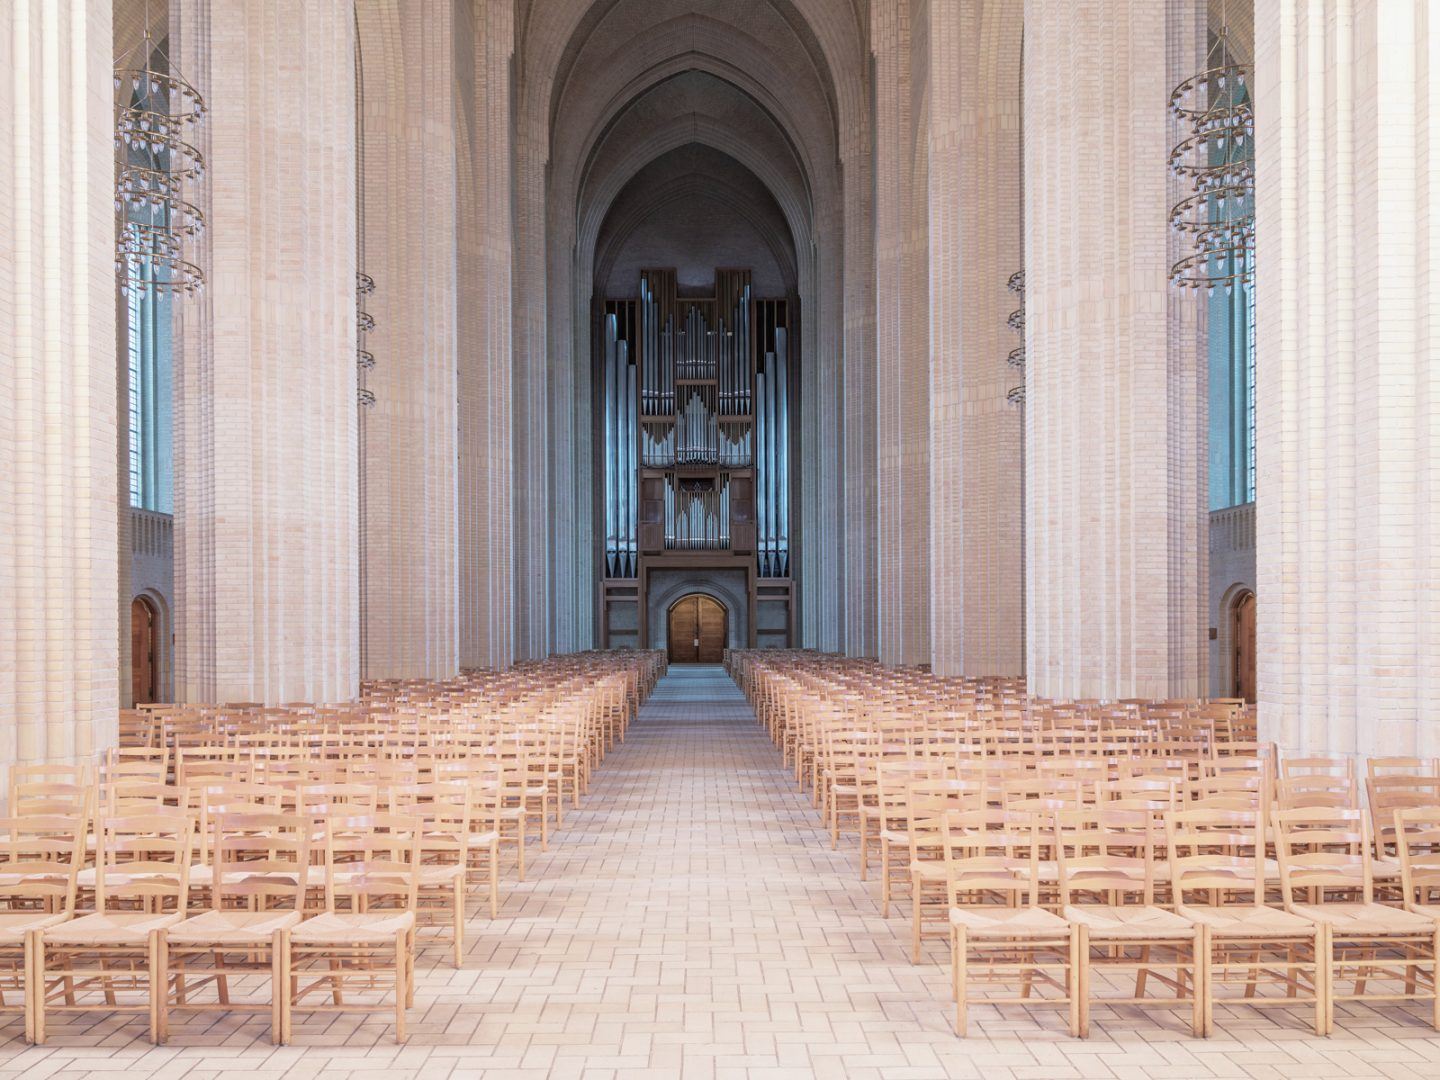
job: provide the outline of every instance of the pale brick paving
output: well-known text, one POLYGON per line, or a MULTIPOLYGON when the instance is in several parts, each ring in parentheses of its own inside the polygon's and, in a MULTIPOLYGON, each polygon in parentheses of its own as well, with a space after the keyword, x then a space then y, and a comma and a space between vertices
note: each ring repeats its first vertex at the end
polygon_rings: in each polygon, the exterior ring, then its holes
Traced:
POLYGON ((53 1044, 28 1050, 20 1043, 18 1018, 3 1027, 0 1077, 305 1077, 342 1074, 352 1078, 461 1077, 859 1077, 892 1080, 932 1077, 1057 1080, 1067 1077, 1433 1077, 1440 1074, 1440 1041, 1415 1013, 1348 1010, 1335 1037, 1317 1041, 1297 1016, 1219 1009, 1220 1035, 1194 1041, 1178 1015, 1097 1009, 1089 1041, 1070 1040, 1055 1010, 973 1009, 971 1038, 952 1036, 942 942, 918 968, 906 960, 907 922, 881 919, 871 886, 858 883, 852 843, 836 854, 734 685, 714 668, 676 670, 663 681, 622 745, 608 758, 584 807, 533 863, 531 882, 507 885, 502 917, 493 924, 473 909, 466 968, 455 972, 441 944, 423 948, 409 1044, 397 1048, 383 1018, 296 1019, 297 1046, 272 1049, 263 1019, 234 1017, 179 1024, 168 1047, 151 1048, 137 1019, 55 1025, 53 1044))

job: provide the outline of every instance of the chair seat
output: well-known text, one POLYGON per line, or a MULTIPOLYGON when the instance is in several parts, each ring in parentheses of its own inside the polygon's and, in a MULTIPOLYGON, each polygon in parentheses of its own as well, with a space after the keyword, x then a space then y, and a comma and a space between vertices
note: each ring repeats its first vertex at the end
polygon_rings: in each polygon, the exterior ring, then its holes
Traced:
POLYGON ((42 912, 0 912, 0 945, 11 946, 22 944, 26 934, 30 931, 55 926, 68 920, 68 914, 54 914, 42 912))
POLYGON ((420 878, 422 886, 431 886, 451 883, 458 878, 463 878, 465 871, 465 866, 458 864, 428 865, 420 867, 420 878))
MULTIPOLYGON (((118 871, 112 867, 108 872, 107 880, 112 886, 147 880, 178 880, 178 872, 172 873, 131 875, 118 871)), ((209 887, 212 880, 212 869, 209 865, 196 864, 190 868, 188 880, 191 887, 209 887)), ((98 871, 97 867, 87 867, 79 870, 77 874, 77 887, 93 891, 97 886, 98 871)))
POLYGON ((181 914, 158 914, 139 912, 104 912, 87 914, 43 931, 44 940, 49 944, 83 946, 145 946, 151 931, 174 926, 182 920, 181 914))
POLYGON ((881 839, 896 845, 908 846, 909 840, 908 834, 903 831, 898 831, 891 829, 883 829, 879 834, 881 839))
POLYGON ((1280 937, 1309 938, 1314 934, 1314 923, 1294 913, 1261 905, 1238 905, 1225 907, 1181 906, 1178 910, 1184 917, 1208 927, 1214 936, 1223 939, 1260 939, 1280 937))
POLYGON ((1378 856, 1371 859, 1372 873, 1372 880, 1379 882, 1398 881, 1402 875, 1400 862, 1397 858, 1389 856, 1378 856))
POLYGON ((1343 937, 1350 935, 1427 934, 1434 932, 1434 920, 1410 911, 1374 903, 1331 903, 1310 905, 1298 904, 1290 909, 1297 915, 1329 925, 1336 936, 1343 937))
POLYGON ((412 929, 416 920, 412 911, 389 911, 366 913, 324 913, 302 923, 291 932, 292 943, 309 945, 382 942, 393 939, 399 931, 412 929))
POLYGON ((1043 908, 1027 907, 1010 908, 997 905, 973 905, 962 907, 951 907, 949 915, 951 925, 965 928, 971 937, 1021 937, 1040 934, 1062 937, 1069 935, 1069 925, 1065 919, 1043 908))
POLYGON ((169 929, 167 937, 172 944, 181 945, 199 944, 248 945, 268 942, 276 930, 289 929, 300 922, 300 913, 292 910, 262 912, 210 910, 194 916, 169 929))
POLYGON ((492 830, 478 833, 473 832, 468 834, 465 841, 467 846, 472 849, 481 848, 487 848, 497 843, 499 839, 499 833, 492 830))
POLYGON ((1088 928, 1092 941, 1111 940, 1182 940, 1194 936, 1194 925, 1182 916, 1154 906, 1138 905, 1070 905, 1065 907, 1064 914, 1067 919, 1088 928))

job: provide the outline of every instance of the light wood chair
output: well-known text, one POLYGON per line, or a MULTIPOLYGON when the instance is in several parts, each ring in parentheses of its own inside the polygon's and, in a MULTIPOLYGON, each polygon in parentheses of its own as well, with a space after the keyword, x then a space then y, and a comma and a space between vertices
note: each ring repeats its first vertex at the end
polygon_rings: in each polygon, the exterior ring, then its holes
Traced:
POLYGON ((1037 823, 1008 840, 1006 853, 995 854, 985 811, 946 816, 941 823, 950 932, 950 946, 956 1034, 965 1035, 970 1004, 976 1000, 989 1004, 1054 1005, 1068 1007, 1070 1034, 1081 1035, 1080 929, 1060 916, 1040 906, 1040 831, 1037 823), (975 998, 970 991, 975 984, 1019 985, 1019 996, 975 998), (1037 985, 1057 992, 1058 996, 1038 999, 1033 993, 1037 985))
POLYGON ((1165 815, 1171 889, 1177 913, 1203 928, 1199 982, 1204 1001, 1204 1035, 1213 1033, 1216 988, 1244 983, 1243 1001, 1249 1005, 1286 1007, 1308 1003, 1313 1006, 1315 1032, 1322 1035, 1326 1021, 1323 970, 1324 936, 1321 924, 1265 904, 1267 886, 1263 835, 1256 812, 1184 809, 1165 815), (1284 990, 1284 996, 1257 996, 1261 981, 1284 990))
POLYGON ((393 1009, 397 1043, 406 1041, 405 1013, 413 998, 413 955, 423 824, 418 818, 381 814, 326 818, 325 851, 326 910, 289 931, 281 942, 286 954, 282 961, 289 984, 280 1001, 281 1043, 293 1041, 293 1011, 382 1013, 393 1009), (345 1001, 345 991, 393 993, 393 1004, 345 1001))
POLYGON ((1080 1035, 1088 1036, 1094 971, 1134 976, 1133 996, 1103 999, 1113 1004, 1156 1005, 1162 1000, 1145 995, 1150 978, 1173 990, 1175 997, 1164 1005, 1190 1004, 1192 1033, 1199 1035, 1204 1031, 1204 994, 1199 982, 1204 931, 1198 923, 1155 904, 1154 815, 1148 810, 1087 809, 1056 812, 1054 819, 1061 915, 1078 929, 1080 1035))
POLYGON ((99 820, 94 913, 31 932, 29 985, 30 1029, 35 1043, 44 1043, 49 1011, 84 1012, 147 1012, 151 1039, 157 1039, 156 931, 179 923, 186 911, 192 823, 185 811, 175 808, 99 820), (135 992, 145 990, 145 1003, 119 1003, 116 991, 135 992), (103 996, 99 1003, 89 1000, 96 992, 103 996))
POLYGON ((300 922, 310 873, 312 824, 307 816, 260 811, 217 815, 213 828, 212 909, 157 931, 157 1039, 163 1043, 168 1037, 171 1011, 270 1011, 272 1043, 281 1042, 280 1006, 286 984, 284 934, 300 922), (237 975, 269 975, 270 1001, 261 1005, 232 1001, 229 980, 237 975), (217 990, 214 1000, 200 1000, 196 992, 209 983, 217 990))
POLYGON ((1337 1001, 1429 1001, 1435 1027, 1440 1030, 1440 997, 1432 977, 1427 986, 1420 985, 1423 972, 1432 972, 1440 949, 1440 922, 1401 908, 1375 903, 1368 820, 1361 811, 1336 809, 1277 811, 1273 814, 1273 839, 1279 863, 1282 892, 1286 910, 1323 925, 1322 960, 1326 1006, 1325 1033, 1333 1032, 1337 1001), (1400 992, 1366 993, 1366 988, 1377 981, 1388 988, 1400 983, 1400 992), (1351 994, 1338 993, 1338 984, 1348 978, 1353 982, 1351 994))
POLYGON ((74 915, 77 887, 76 881, 84 856, 86 824, 83 817, 32 817, 0 820, 0 925, 0 1012, 24 1013, 26 1041, 33 1041, 29 995, 31 985, 27 978, 34 932, 67 922, 74 915), (5 999, 6 992, 14 995, 14 1001, 5 999))

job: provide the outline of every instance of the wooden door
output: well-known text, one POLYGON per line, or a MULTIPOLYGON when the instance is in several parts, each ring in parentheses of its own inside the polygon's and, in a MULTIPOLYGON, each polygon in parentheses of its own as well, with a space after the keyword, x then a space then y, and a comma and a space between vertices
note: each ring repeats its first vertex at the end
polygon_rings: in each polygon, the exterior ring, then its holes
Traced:
POLYGON ((132 698, 136 705, 157 701, 155 650, 156 624, 154 607, 143 597, 137 597, 132 601, 131 614, 132 698))
POLYGON ((1234 602, 1232 620, 1233 668, 1233 696, 1248 702, 1256 702, 1256 599, 1254 594, 1248 592, 1234 602))
POLYGON ((668 628, 669 658, 671 663, 693 663, 716 664, 723 662, 727 626, 725 608, 712 598, 701 594, 693 594, 678 600, 669 610, 668 628))

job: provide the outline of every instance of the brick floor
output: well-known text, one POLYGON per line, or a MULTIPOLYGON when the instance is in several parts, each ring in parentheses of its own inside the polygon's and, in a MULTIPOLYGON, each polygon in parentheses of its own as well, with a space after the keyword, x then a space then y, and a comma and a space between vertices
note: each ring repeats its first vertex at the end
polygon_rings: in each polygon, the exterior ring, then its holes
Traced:
POLYGON ((1218 1035, 1192 1040, 1181 1014, 1096 1007, 1090 1040, 1069 1040, 1056 1010, 976 1007, 967 1040, 952 1035, 943 942, 931 944, 925 964, 909 964, 906 920, 881 918, 872 883, 859 883, 852 842, 837 853, 731 682, 716 668, 676 669, 663 681, 622 746, 607 759, 584 806, 533 862, 529 883, 506 883, 501 918, 492 922, 473 906, 465 969, 453 970, 443 943, 423 945, 409 1043, 396 1047, 383 1017, 296 1018, 296 1046, 272 1048, 265 1019, 235 1015, 176 1023, 170 1045, 152 1048, 138 1018, 105 1016, 52 1024, 52 1041, 42 1048, 24 1048, 17 1017, 0 1029, 0 1077, 346 1077, 394 1080, 410 1077, 770 1078, 851 1076, 881 1080, 938 1077, 1057 1080, 1067 1077, 1428 1078, 1440 1077, 1440 1040, 1415 1010, 1346 1009, 1333 1038, 1315 1039, 1302 1015, 1217 1007, 1218 1035))

